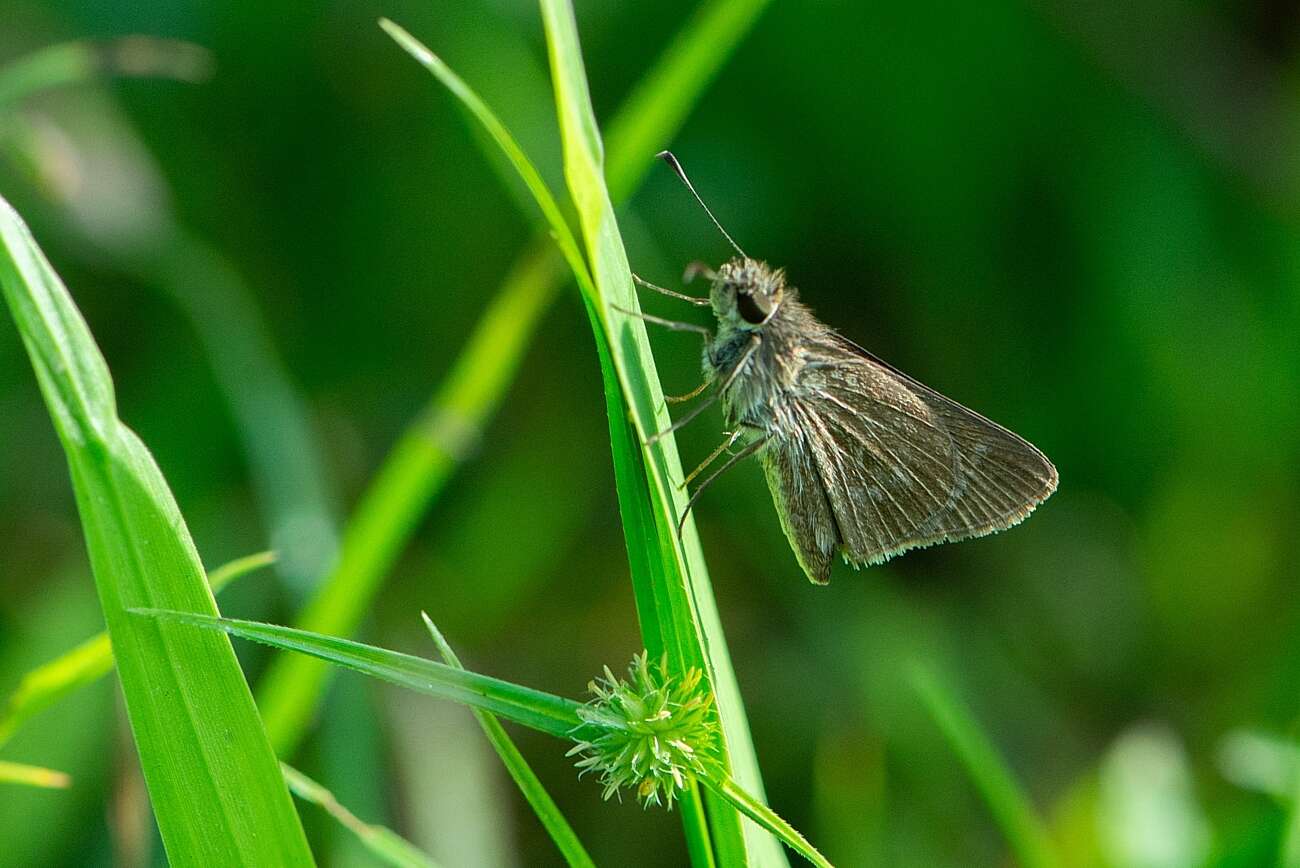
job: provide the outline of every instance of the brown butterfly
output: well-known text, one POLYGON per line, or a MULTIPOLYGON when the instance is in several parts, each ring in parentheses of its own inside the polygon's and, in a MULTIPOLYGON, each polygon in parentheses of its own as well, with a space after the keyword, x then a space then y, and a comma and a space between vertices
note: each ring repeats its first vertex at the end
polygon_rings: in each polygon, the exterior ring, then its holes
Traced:
POLYGON ((642 286, 713 309, 717 330, 640 315, 660 325, 704 333, 704 384, 683 401, 715 385, 710 397, 651 440, 681 427, 719 400, 730 432, 728 439, 686 479, 687 483, 731 447, 742 444, 724 465, 704 480, 689 501, 686 512, 712 480, 741 460, 756 453, 764 469, 783 528, 805 573, 813 583, 827 584, 836 553, 856 567, 876 564, 914 548, 986 535, 1016 525, 1057 488, 1058 472, 1042 452, 1020 437, 902 373, 821 323, 786 282, 784 273, 744 254, 700 199, 675 157, 666 151, 659 155, 672 167, 738 254, 715 272, 702 264, 688 267, 686 280, 703 273, 712 283, 709 299, 697 298, 637 280, 642 286))

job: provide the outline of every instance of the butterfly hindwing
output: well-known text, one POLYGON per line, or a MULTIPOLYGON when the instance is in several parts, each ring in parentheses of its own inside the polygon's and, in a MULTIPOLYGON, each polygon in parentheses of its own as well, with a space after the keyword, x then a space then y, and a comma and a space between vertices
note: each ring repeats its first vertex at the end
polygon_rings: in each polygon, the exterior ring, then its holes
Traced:
POLYGON ((819 584, 828 584, 831 567, 840 545, 840 539, 825 488, 819 476, 816 457, 809 439, 802 437, 793 437, 771 442, 759 454, 782 526, 801 566, 812 581, 819 584))

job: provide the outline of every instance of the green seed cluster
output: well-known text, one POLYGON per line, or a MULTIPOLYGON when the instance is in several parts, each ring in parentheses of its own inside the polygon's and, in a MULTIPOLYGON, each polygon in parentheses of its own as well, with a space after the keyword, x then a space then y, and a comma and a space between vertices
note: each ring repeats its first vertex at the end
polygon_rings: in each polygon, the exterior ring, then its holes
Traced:
POLYGON ((617 679, 607 666, 604 677, 588 684, 594 698, 578 713, 585 724, 575 733, 582 739, 567 755, 582 754, 576 765, 582 772, 597 771, 605 800, 626 788, 632 788, 643 806, 664 804, 670 809, 675 798, 696 776, 719 772, 719 728, 710 691, 701 687, 702 671, 693 668, 679 678, 669 673, 666 656, 657 663, 649 663, 647 652, 635 656, 628 670, 629 680, 617 679))

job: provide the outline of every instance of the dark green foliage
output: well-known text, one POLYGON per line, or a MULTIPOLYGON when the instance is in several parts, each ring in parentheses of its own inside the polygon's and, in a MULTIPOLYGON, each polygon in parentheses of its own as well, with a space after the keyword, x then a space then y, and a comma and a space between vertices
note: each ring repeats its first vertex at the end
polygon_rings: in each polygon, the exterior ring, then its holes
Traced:
MULTIPOLYGON (((1141 4, 1123 21, 1079 3, 773 3, 679 131, 646 139, 618 132, 611 119, 696 3, 577 3, 595 117, 605 126, 609 181, 630 263, 645 278, 675 288, 682 262, 722 259, 729 250, 652 154, 672 146, 745 251, 783 266, 820 318, 917 378, 1018 431, 1050 455, 1062 473, 1060 491, 1016 531, 854 573, 837 565, 829 588, 810 588, 791 557, 758 467, 734 469, 697 503, 695 519, 771 804, 838 864, 966 865, 1006 863, 1007 836, 910 686, 909 664, 919 658, 959 696, 1069 865, 1118 864, 1127 806, 1155 768, 1182 770, 1181 820, 1205 832, 1178 855, 1232 866, 1273 861, 1291 824, 1288 801, 1244 790, 1222 776, 1219 743, 1238 726, 1293 736, 1300 689, 1296 568, 1300 555, 1300 227, 1297 223, 1293 22, 1251 4, 1141 4), (1140 722, 1164 726, 1164 753, 1117 749, 1140 722)), ((155 209, 123 172, 59 173, 120 138, 120 129, 86 122, 107 100, 157 164, 178 223, 228 261, 247 286, 304 407, 342 517, 349 516, 395 441, 440 386, 536 228, 466 125, 460 108, 374 26, 383 13, 422 37, 501 114, 555 192, 566 188, 542 27, 532 4, 479 2, 248 4, 208 0, 147 12, 123 2, 12 0, 5 4, 0 63, 65 39, 151 30, 210 48, 214 72, 205 84, 130 80, 27 99, 0 120, 0 192, 23 213, 80 305, 115 375, 119 413, 151 448, 208 566, 271 546, 239 426, 185 313, 84 230, 126 229, 155 209), (49 160, 36 185, 18 145, 34 142, 49 160)), ((428 608, 472 667, 576 698, 593 672, 642 648, 613 471, 602 381, 578 293, 566 286, 522 314, 538 325, 503 400, 446 472, 432 510, 401 514, 410 529, 354 626, 365 642, 428 653, 414 613, 428 608)), ((66 470, 18 336, 6 318, 0 332, 0 697, 33 667, 102 629, 66 470)), ((0 790, 0 829, 25 864, 59 864, 111 851, 107 806, 121 779, 111 736, 84 723, 113 718, 107 692, 46 710, 0 751, 0 759, 73 771, 69 792, 0 790)), ((366 692, 387 749, 334 774, 386 785, 368 820, 410 835, 444 805, 400 776, 400 770, 464 759, 464 779, 505 803, 483 822, 514 853, 560 858, 490 750, 439 755, 438 729, 415 748, 397 737, 391 694, 366 692)), ((546 739, 510 731, 598 864, 685 862, 679 816, 603 803, 546 739)), ((231 615, 294 624, 297 591, 252 580, 231 588, 220 604, 231 615)), ((665 390, 684 393, 699 381, 699 349, 691 335, 651 335, 665 390)), ((717 445, 721 417, 708 413, 677 439, 688 467, 717 445)), ((319 716, 303 714, 303 770, 342 793, 315 759, 319 716)), ((679 319, 697 315, 655 296, 646 311, 679 319)), ((269 658, 240 648, 255 685, 269 658)))

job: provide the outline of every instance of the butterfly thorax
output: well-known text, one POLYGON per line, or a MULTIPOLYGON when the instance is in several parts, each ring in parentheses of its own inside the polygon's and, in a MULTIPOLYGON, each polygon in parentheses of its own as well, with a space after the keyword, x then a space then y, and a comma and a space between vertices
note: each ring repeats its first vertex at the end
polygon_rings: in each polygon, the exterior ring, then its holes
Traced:
POLYGON ((736 258, 721 266, 714 280, 709 298, 718 321, 717 332, 704 349, 705 376, 724 383, 731 381, 720 396, 728 425, 756 428, 777 436, 782 434, 785 400, 799 389, 800 374, 810 360, 809 350, 828 331, 797 298, 797 289, 786 284, 783 272, 755 259, 736 258))

